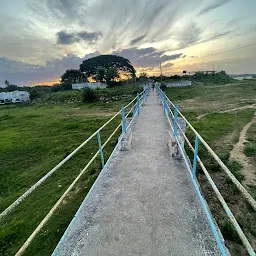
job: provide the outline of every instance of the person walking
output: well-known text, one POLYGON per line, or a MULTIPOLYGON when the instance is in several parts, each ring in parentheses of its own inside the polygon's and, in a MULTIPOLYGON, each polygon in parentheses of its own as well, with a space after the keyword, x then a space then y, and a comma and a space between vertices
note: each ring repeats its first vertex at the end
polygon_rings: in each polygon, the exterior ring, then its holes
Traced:
POLYGON ((152 86, 152 91, 154 91, 155 85, 155 83, 153 83, 152 86))

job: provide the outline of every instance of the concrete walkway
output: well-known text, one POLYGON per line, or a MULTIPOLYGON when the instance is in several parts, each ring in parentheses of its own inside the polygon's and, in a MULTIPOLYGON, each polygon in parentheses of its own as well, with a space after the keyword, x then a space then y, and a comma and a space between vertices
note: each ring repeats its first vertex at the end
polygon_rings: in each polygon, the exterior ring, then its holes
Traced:
POLYGON ((183 162, 172 159, 169 154, 167 142, 169 127, 156 93, 151 92, 133 128, 132 150, 117 152, 98 180, 92 191, 83 202, 75 218, 63 236, 53 255, 119 256, 129 256, 136 255, 155 256, 216 255, 220 254, 197 195, 183 162))

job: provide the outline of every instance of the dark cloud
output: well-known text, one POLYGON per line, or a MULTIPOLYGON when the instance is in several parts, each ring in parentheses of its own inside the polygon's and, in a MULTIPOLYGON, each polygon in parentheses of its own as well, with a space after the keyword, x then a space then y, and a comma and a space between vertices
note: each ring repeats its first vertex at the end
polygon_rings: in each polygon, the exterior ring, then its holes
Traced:
POLYGON ((217 0, 213 1, 213 3, 207 6, 201 10, 198 14, 198 16, 202 15, 213 10, 226 4, 227 3, 233 1, 231 0, 218 0, 216 1, 217 0))
MULTIPOLYGON (((61 31, 56 34, 57 36, 57 43, 60 44, 71 44, 77 41, 77 40, 74 34, 65 32, 66 31, 61 31)), ((79 37, 78 39, 80 40, 79 37)))
POLYGON ((143 40, 146 36, 147 35, 143 35, 141 36, 136 38, 132 40, 131 39, 130 45, 133 45, 143 40))
POLYGON ((77 55, 70 54, 62 58, 46 62, 45 65, 33 65, 19 61, 15 61, 4 57, 0 58, 0 87, 4 82, 6 79, 15 84, 22 85, 28 85, 33 84, 37 82, 48 81, 52 81, 58 79, 67 69, 71 69, 73 68, 78 69, 83 60, 94 57, 100 55, 99 51, 93 53, 87 54, 83 57, 75 56, 77 55))
POLYGON ((133 48, 129 48, 116 51, 113 51, 113 54, 121 56, 129 59, 132 64, 137 67, 153 67, 158 66, 160 62, 165 62, 170 60, 174 60, 181 57, 182 53, 178 54, 168 55, 164 54, 164 51, 159 51, 153 47, 143 48, 131 47, 133 48))
POLYGON ((166 68, 174 66, 174 64, 172 63, 165 63, 165 64, 161 66, 164 68, 166 68))
MULTIPOLYGON (((33 84, 37 82, 48 81, 53 81, 59 78, 67 69, 71 69, 73 68, 78 69, 83 60, 94 57, 100 55, 98 51, 88 54, 83 57, 75 56, 77 55, 70 54, 62 58, 50 61, 46 61, 45 65, 33 65, 18 61, 15 61, 4 57, 0 58, 0 85, 4 83, 5 80, 8 80, 13 83, 20 85, 28 85, 33 84)), ((166 55, 163 51, 159 51, 152 47, 139 49, 139 48, 134 47, 132 48, 125 49, 118 51, 113 51, 112 54, 122 56, 129 59, 132 64, 136 67, 142 67, 154 69, 154 67, 158 67, 160 62, 165 62, 179 58, 183 55, 182 53, 178 54, 170 55, 166 55)), ((168 64, 170 67, 171 63, 168 64)))
POLYGON ((92 43, 97 41, 101 36, 102 34, 99 32, 91 32, 83 31, 75 33, 70 33, 63 31, 61 31, 56 34, 57 36, 57 43, 60 44, 73 44, 73 43, 82 41, 82 40, 88 43, 92 43))

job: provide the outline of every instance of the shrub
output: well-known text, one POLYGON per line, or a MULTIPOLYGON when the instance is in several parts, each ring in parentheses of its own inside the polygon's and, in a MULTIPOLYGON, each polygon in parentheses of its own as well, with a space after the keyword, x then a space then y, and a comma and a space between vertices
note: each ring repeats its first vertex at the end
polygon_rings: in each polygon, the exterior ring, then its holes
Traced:
POLYGON ((162 83, 160 86, 161 89, 164 90, 167 88, 166 84, 162 83))
POLYGON ((86 87, 83 91, 83 102, 92 102, 98 100, 98 98, 96 92, 92 89, 88 87, 86 87))
POLYGON ((109 81, 107 87, 108 88, 113 88, 113 87, 122 85, 121 81, 115 82, 117 81, 109 81))

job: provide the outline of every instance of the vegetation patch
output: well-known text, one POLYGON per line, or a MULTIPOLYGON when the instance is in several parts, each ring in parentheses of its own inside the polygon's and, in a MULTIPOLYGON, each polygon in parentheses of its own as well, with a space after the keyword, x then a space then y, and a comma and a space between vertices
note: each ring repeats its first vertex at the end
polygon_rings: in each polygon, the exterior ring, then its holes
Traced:
MULTIPOLYGON (((238 180, 242 181, 244 178, 241 164, 236 161, 229 161, 230 153, 233 147, 238 140, 240 132, 247 123, 250 122, 254 114, 255 110, 251 109, 245 109, 224 113, 220 113, 220 111, 232 109, 238 106, 243 106, 255 102, 256 81, 244 81, 242 82, 235 82, 230 85, 198 86, 194 86, 183 88, 166 88, 167 95, 174 103, 179 105, 179 109, 192 124, 200 134, 228 167, 238 180), (202 114, 206 114, 200 119, 196 118, 202 114)), ((252 245, 256 250, 256 236, 255 232, 256 228, 256 214, 247 203, 243 196, 204 147, 199 142, 199 154, 200 158, 206 167, 215 183, 252 245)), ((227 245, 232 255, 247 255, 245 249, 231 224, 227 218, 225 213, 203 172, 198 165, 197 172, 197 177, 201 187, 204 196, 208 203, 212 213, 218 224, 224 236, 227 245)), ((248 144, 253 142, 255 137, 254 123, 247 132, 247 136, 248 144)), ((192 131, 188 128, 186 133, 190 141, 194 144, 195 137, 192 131)), ((255 185, 249 185, 250 193, 255 197, 255 185)), ((186 151, 192 161, 194 155, 186 145, 186 151)), ((253 156, 249 158, 254 161, 256 160, 253 156)))
POLYGON ((246 138, 248 142, 245 144, 244 153, 247 157, 250 157, 251 162, 254 164, 256 164, 256 121, 255 123, 254 121, 248 130, 246 136, 246 138))
MULTIPOLYGON (((126 104, 128 100, 120 100, 107 103, 101 102, 94 102, 86 103, 74 102, 66 105, 65 100, 70 97, 81 97, 82 91, 62 91, 60 92, 45 93, 40 103, 6 106, 0 106, 0 119, 1 123, 0 138, 0 188, 0 210, 1 212, 70 153, 110 118, 108 113, 114 113, 120 110, 122 104, 126 104)), ((30 195, 12 212, 0 221, 0 256, 14 255, 44 217, 88 162, 98 149, 97 137, 95 137, 30 195)), ((54 249, 71 220, 98 175, 101 168, 100 157, 97 157, 90 168, 86 171, 80 180, 54 215, 35 239, 24 255, 50 255, 54 249)), ((120 122, 121 117, 113 120, 101 133, 102 145, 120 122)), ((106 161, 116 144, 121 129, 111 140, 104 150, 104 156, 106 161)), ((122 90, 129 90, 120 88, 122 90)))

